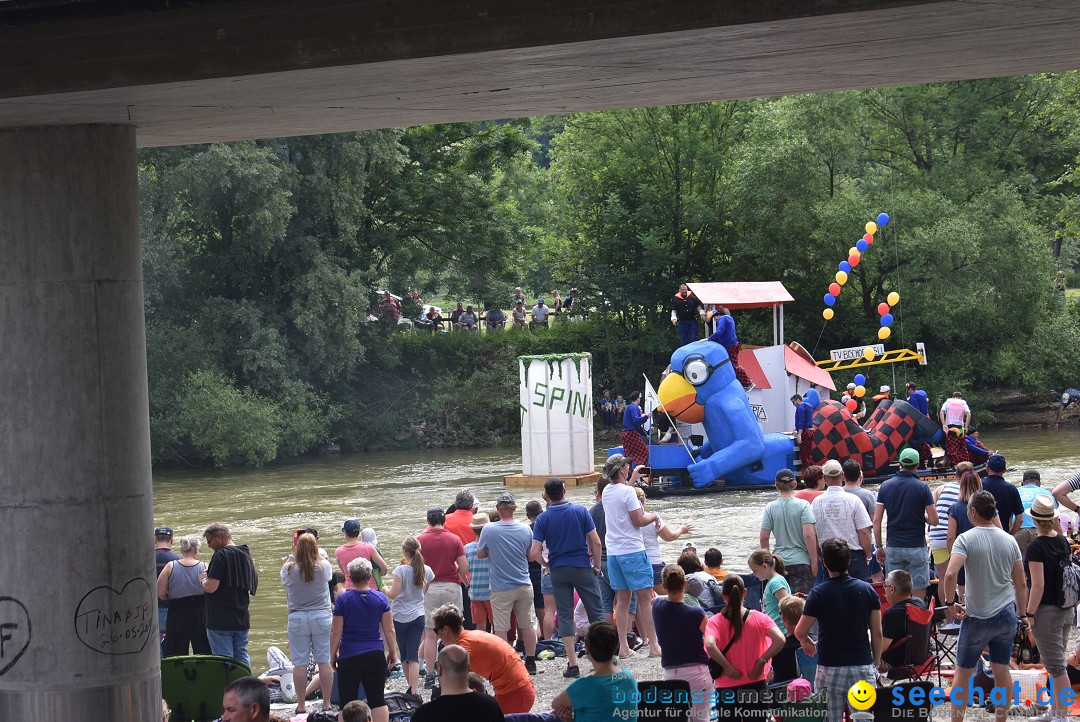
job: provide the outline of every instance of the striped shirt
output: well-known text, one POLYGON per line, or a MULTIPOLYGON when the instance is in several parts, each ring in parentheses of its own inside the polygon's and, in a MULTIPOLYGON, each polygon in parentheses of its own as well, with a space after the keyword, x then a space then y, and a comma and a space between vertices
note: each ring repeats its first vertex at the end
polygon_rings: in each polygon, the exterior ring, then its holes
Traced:
POLYGON ((470 577, 469 596, 471 601, 490 601, 490 583, 489 562, 488 558, 482 559, 477 558, 477 552, 478 540, 465 545, 465 554, 469 569, 470 577))
POLYGON ((929 528, 929 545, 931 549, 943 549, 947 547, 949 510, 955 502, 959 501, 959 482, 954 480, 944 483, 935 505, 938 514, 939 524, 929 528))

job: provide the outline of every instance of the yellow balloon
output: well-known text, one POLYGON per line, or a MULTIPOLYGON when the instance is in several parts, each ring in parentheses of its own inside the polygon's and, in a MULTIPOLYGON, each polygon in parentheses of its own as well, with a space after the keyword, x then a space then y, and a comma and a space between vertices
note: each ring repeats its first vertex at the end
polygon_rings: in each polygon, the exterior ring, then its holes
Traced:
POLYGON ((833 319, 834 315, 834 310, 831 308, 825 308, 822 313, 823 317, 826 321, 833 319))
POLYGON ((887 301, 890 306, 896 306, 900 301, 900 295, 895 291, 889 293, 887 297, 887 301))
POLYGON ((854 392, 856 397, 860 397, 860 398, 864 396, 866 392, 865 386, 860 385, 855 388, 854 392))
POLYGON ((861 252, 855 247, 854 246, 850 248, 849 247, 848 254, 849 257, 853 255, 856 256, 861 256, 861 252))
POLYGON ((865 230, 867 234, 874 235, 878 228, 877 224, 872 221, 865 224, 865 230))
POLYGON ((835 276, 836 282, 842 286, 845 284, 848 279, 848 274, 843 271, 838 271, 835 276))
POLYGON ((891 334, 891 328, 882 326, 884 327, 879 328, 878 335, 879 340, 885 340, 889 338, 891 334))
POLYGON ((872 361, 876 358, 876 353, 874 349, 868 347, 863 350, 863 358, 868 361, 872 361))

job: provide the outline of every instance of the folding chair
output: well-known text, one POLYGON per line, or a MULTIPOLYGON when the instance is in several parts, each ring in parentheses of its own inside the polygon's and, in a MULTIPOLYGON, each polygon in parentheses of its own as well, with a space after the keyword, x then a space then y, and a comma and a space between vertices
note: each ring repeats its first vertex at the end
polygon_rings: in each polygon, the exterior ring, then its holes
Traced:
POLYGON ((884 588, 884 582, 874 582, 871 584, 878 596, 880 601, 880 610, 882 614, 890 607, 884 588))
POLYGON ((921 609, 912 604, 905 606, 906 619, 904 636, 892 642, 888 651, 904 646, 904 664, 890 670, 886 675, 888 679, 894 682, 904 680, 923 681, 936 669, 939 686, 941 682, 940 665, 937 654, 930 649, 934 615, 933 599, 928 609, 921 609))
POLYGON ((689 722, 691 713, 691 692, 689 684, 686 680, 654 680, 637 682, 640 699, 638 706, 638 718, 643 719, 655 719, 672 720, 672 722, 689 722))

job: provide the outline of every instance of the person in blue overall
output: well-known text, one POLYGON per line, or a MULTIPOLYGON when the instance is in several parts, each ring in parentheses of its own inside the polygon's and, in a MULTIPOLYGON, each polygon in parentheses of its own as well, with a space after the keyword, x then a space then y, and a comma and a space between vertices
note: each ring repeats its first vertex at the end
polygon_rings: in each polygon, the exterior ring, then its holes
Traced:
POLYGON ((681 347, 698 340, 698 316, 704 316, 704 308, 701 302, 689 289, 687 283, 681 284, 672 304, 671 318, 672 324, 677 326, 681 347))
POLYGON ((623 423, 621 437, 625 456, 631 458, 636 466, 647 466, 649 453, 646 442, 647 438, 642 426, 649 419, 642 412, 638 404, 641 394, 636 391, 631 393, 623 417, 623 423))
MULTIPOLYGON (((913 382, 906 382, 906 388, 909 395, 907 401, 912 406, 923 414, 929 417, 929 401, 926 392, 917 388, 913 382)), ((925 469, 932 464, 933 455, 930 445, 925 441, 916 441, 911 445, 918 451, 920 458, 919 469, 925 469)))
POLYGON ((739 364, 739 357, 741 346, 736 331, 735 323, 728 309, 724 307, 719 307, 716 312, 719 316, 714 333, 710 335, 708 340, 719 344, 726 349, 737 378, 744 388, 748 390, 754 385, 739 364))

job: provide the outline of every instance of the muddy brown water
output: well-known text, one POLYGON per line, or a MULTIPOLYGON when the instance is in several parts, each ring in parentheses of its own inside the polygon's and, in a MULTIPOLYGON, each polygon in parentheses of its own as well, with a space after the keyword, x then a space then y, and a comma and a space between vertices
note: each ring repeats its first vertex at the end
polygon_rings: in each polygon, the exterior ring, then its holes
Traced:
MULTIPOLYGON (((377 531, 380 549, 392 567, 400 556, 400 540, 422 530, 427 507, 450 505, 459 487, 470 487, 486 510, 503 489, 502 475, 520 472, 521 458, 517 448, 373 453, 312 458, 252 471, 159 471, 154 474, 155 524, 173 526, 177 535, 200 534, 212 521, 229 524, 235 541, 250 545, 261 579, 259 592, 251 603, 252 625, 249 647, 255 670, 263 669, 267 646, 286 644, 286 595, 278 580, 281 566, 290 549, 293 529, 312 526, 320 531, 320 545, 330 554, 342 542, 341 523, 351 516, 377 531)), ((669 525, 692 523, 696 527, 690 536, 701 549, 714 545, 724 553, 725 566, 745 571, 748 554, 757 547, 760 516, 765 505, 776 495, 770 490, 745 490, 707 496, 649 501, 649 509, 658 512, 669 525)), ((1006 476, 1018 484, 1022 469, 1039 468, 1047 489, 1080 471, 1080 429, 988 431, 981 435, 988 448, 1000 450, 1016 471, 1006 476)), ((526 500, 540 498, 540 490, 515 490, 522 518, 526 500)), ((569 495, 573 501, 592 504, 592 489, 574 488, 569 495)), ((663 545, 665 557, 673 561, 682 547, 682 541, 663 545)), ((597 463, 603 463, 606 444, 597 444, 597 463)), ((200 556, 208 562, 210 550, 204 546, 200 556)))

